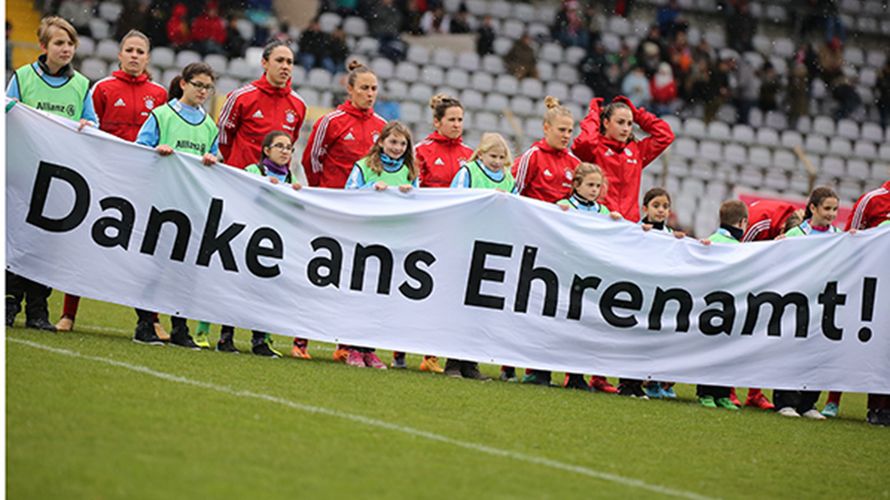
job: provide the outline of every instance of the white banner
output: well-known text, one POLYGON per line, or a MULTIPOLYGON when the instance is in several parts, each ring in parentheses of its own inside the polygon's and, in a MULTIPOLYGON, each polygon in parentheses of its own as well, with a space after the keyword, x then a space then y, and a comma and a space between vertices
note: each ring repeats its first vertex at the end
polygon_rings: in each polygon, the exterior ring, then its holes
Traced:
POLYGON ((526 367, 648 379, 773 388, 799 388, 890 393, 890 230, 876 229, 849 235, 798 238, 775 242, 704 246, 692 239, 679 240, 623 221, 560 211, 556 206, 497 192, 419 189, 411 193, 306 189, 297 192, 226 166, 205 167, 194 157, 178 154, 167 157, 93 130, 76 133, 73 125, 17 104, 7 115, 7 269, 59 289, 87 297, 204 320, 313 339, 526 367))

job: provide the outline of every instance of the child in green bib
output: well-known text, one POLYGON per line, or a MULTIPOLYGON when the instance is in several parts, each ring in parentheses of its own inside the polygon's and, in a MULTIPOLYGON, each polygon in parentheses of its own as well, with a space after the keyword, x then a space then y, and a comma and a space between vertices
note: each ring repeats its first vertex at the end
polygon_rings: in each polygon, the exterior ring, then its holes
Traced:
POLYGON ((499 133, 486 133, 482 136, 478 147, 471 156, 469 161, 461 166, 453 179, 450 187, 455 188, 492 189, 515 194, 516 190, 514 177, 508 167, 514 162, 506 141, 499 133))
POLYGON ((398 187, 401 192, 407 192, 414 188, 418 187, 418 177, 414 160, 411 131, 404 125, 396 120, 385 125, 378 138, 368 155, 358 160, 354 165, 344 189, 374 189, 378 191, 386 190, 389 186, 398 187))

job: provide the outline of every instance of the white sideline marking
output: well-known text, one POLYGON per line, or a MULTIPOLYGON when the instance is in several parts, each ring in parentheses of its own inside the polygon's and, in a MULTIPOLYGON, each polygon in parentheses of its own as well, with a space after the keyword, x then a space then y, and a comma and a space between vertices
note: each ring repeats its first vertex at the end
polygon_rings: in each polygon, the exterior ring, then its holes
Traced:
POLYGON ((94 361, 144 374, 161 379, 211 390, 236 397, 258 399, 308 413, 330 416, 374 427, 385 429, 499 457, 508 458, 522 462, 549 467, 558 470, 577 474, 659 494, 698 500, 712 498, 699 494, 648 483, 643 481, 593 469, 541 457, 460 440, 441 435, 364 416, 318 406, 305 404, 266 394, 232 388, 227 386, 195 380, 137 365, 106 358, 88 355, 69 350, 52 347, 30 341, 7 337, 8 341, 61 355, 94 361))

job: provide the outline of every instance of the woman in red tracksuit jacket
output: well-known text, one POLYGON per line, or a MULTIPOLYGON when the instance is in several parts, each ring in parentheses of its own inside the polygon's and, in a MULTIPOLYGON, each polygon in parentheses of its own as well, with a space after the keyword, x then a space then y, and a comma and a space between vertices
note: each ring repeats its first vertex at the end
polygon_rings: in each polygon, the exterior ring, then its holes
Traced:
POLYGON ((748 207, 749 215, 749 225, 743 236, 742 242, 773 240, 777 237, 784 234, 792 227, 799 225, 802 221, 804 210, 795 208, 793 204, 779 200, 757 200, 748 207))
POLYGON ((457 172, 473 153, 473 149, 464 144, 462 140, 464 109, 459 100, 445 94, 437 94, 431 98, 429 104, 433 111, 433 121, 434 131, 415 146, 415 160, 420 173, 420 187, 427 187, 448 188, 457 172))
POLYGON ((607 177, 609 188, 603 203, 611 209, 619 212, 627 220, 638 222, 640 218, 639 199, 642 170, 670 146, 675 137, 668 123, 641 108, 636 108, 630 100, 623 96, 617 96, 612 103, 601 109, 602 98, 591 99, 588 115, 581 121, 581 132, 574 142, 572 150, 581 160, 599 165, 607 177), (632 129, 635 121, 650 136, 641 140, 633 138, 632 129))
POLYGON ((288 133, 292 144, 296 144, 305 117, 307 106, 301 96, 291 88, 294 53, 284 41, 274 40, 264 47, 261 61, 264 72, 262 77, 230 93, 220 113, 218 121, 220 151, 226 164, 242 169, 255 163, 262 155, 262 144, 266 136, 273 131, 284 131, 288 133))
MULTIPOLYGON (((668 124, 643 108, 636 108, 628 97, 618 96, 606 108, 601 108, 602 98, 591 99, 588 115, 582 120, 580 133, 573 145, 573 152, 584 161, 599 165, 607 177, 609 187, 603 203, 611 209, 617 211, 627 220, 636 222, 640 220, 639 198, 642 170, 670 146, 674 139, 674 134, 668 124), (635 122, 650 136, 639 141, 633 136, 632 129, 635 122)), ((642 381, 621 378, 618 390, 621 395, 644 396, 642 381)))
MULTIPOLYGON (((315 122, 302 158, 302 163, 309 186, 343 189, 356 161, 366 156, 377 141, 387 121, 373 111, 378 91, 378 81, 376 75, 367 67, 354 60, 348 64, 347 87, 348 100, 315 122)), ((333 356, 335 361, 345 362, 351 349, 360 349, 352 346, 339 345, 333 356)), ((386 368, 372 350, 359 348, 369 352, 364 353, 369 359, 369 365, 378 368, 386 368)))
POLYGON ((348 99, 334 110, 316 121, 303 154, 302 163, 309 186, 343 189, 355 162, 366 155, 375 143, 386 122, 384 118, 374 113, 373 108, 378 93, 378 82, 376 76, 370 69, 354 60, 348 65, 347 86, 348 99))
MULTIPOLYGON (((542 140, 536 142, 515 161, 512 172, 516 182, 516 189, 518 194, 550 203, 554 203, 568 197, 573 192, 573 176, 575 168, 582 161, 569 150, 574 124, 574 119, 570 110, 562 106, 557 98, 548 95, 545 99, 546 110, 543 126, 544 136, 542 140)), ((547 371, 528 369, 522 382, 544 385, 550 385, 551 373, 547 371)), ((604 377, 594 377, 591 381, 595 388, 608 392, 614 392, 614 388, 606 382, 604 377), (603 382, 612 389, 604 388, 603 382)), ((583 376, 579 374, 567 374, 564 385, 568 387, 577 387, 580 380, 583 386, 583 376)), ((515 380, 515 368, 507 366, 502 366, 501 380, 515 380)))
MULTIPOLYGON (((150 42, 147 36, 138 30, 131 30, 121 39, 118 57, 121 68, 113 72, 111 76, 98 81, 93 87, 92 92, 93 105, 100 124, 100 129, 127 141, 135 141, 139 130, 154 108, 161 106, 167 101, 167 91, 163 86, 152 81, 147 69, 150 51, 150 42)), ((80 296, 65 294, 62 316, 56 325, 57 331, 72 331, 79 304, 80 296)), ((155 318, 155 332, 163 341, 170 338, 155 318)))

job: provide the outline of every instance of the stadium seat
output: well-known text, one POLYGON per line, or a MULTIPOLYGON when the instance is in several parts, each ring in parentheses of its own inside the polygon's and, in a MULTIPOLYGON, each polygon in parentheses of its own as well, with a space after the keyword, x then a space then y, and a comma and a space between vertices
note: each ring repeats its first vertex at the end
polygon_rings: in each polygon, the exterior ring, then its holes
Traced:
POLYGON ((493 46, 495 54, 502 57, 506 55, 512 47, 514 43, 511 39, 504 37, 497 37, 494 42, 493 46))
POLYGON ((420 76, 418 66, 410 62, 403 61, 398 64, 395 69, 395 76, 400 79, 409 82, 417 81, 420 76))
POLYGON ((418 65, 424 65, 429 63, 431 59, 431 54, 427 48, 419 44, 410 44, 406 54, 407 61, 418 65))
POLYGON ((765 147, 759 146, 754 146, 749 149, 749 164, 758 167, 772 167, 773 164, 771 151, 765 147))
POLYGON ((526 32, 526 28, 523 22, 513 19, 504 20, 500 34, 512 40, 518 40, 526 32))
POLYGON ((459 68, 452 68, 447 71, 445 77, 445 83, 450 86, 460 89, 470 87, 470 82, 468 73, 464 70, 459 68))
POLYGON ((752 144, 754 141, 754 133, 753 129, 749 126, 744 124, 736 124, 732 129, 732 140, 742 144, 752 144))
POLYGON ((423 116, 420 104, 408 101, 400 103, 400 118, 401 120, 410 124, 415 124, 423 121, 423 116))
POLYGON ((116 23, 124 9, 123 5, 119 3, 108 1, 104 1, 99 4, 98 9, 98 13, 101 18, 113 24, 116 23))
POLYGON ((450 68, 455 66, 456 62, 456 56, 452 50, 443 48, 438 48, 433 53, 433 63, 443 68, 450 68))
POLYGON ((498 93, 489 93, 486 97, 484 101, 483 109, 499 114, 509 107, 509 101, 505 95, 498 93))
POLYGON ((493 54, 490 54, 483 57, 482 62, 482 66, 485 71, 491 74, 495 75, 500 74, 505 72, 505 68, 501 57, 493 54))
POLYGON ((532 22, 536 20, 536 11, 534 6, 528 4, 516 2, 513 6, 513 16, 520 21, 526 23, 532 22))
POLYGON ((411 85, 409 89, 409 98, 412 100, 423 103, 427 103, 432 96, 433 92, 432 88, 428 85, 419 82, 411 85))
POLYGON ((866 59, 868 66, 874 68, 879 68, 883 66, 886 60, 886 51, 879 49, 874 49, 868 51, 866 59))
POLYGON ((321 90, 326 90, 330 88, 332 83, 331 74, 326 70, 319 68, 312 68, 307 75, 307 79, 306 84, 311 87, 321 90))
POLYGON ((461 52, 457 58, 457 66, 462 69, 472 74, 473 73, 479 71, 481 66, 481 61, 479 55, 474 52, 461 52))
POLYGON ((512 95, 516 94, 519 88, 519 84, 516 78, 508 74, 502 74, 496 78, 494 90, 507 95, 512 95))
POLYGON ((838 121, 837 126, 837 135, 844 138, 852 140, 856 140, 860 137, 860 133, 858 124, 854 121, 849 119, 843 119, 838 121))
POLYGON ((261 67, 262 61, 263 47, 248 47, 245 51, 244 60, 250 65, 256 67, 261 67))
POLYGON ((363 36, 357 40, 354 50, 357 54, 365 55, 371 57, 376 55, 379 51, 380 45, 377 39, 367 36, 363 36))
POLYGON ((828 143, 824 136, 813 134, 808 134, 804 142, 804 148, 808 153, 825 154, 829 152, 828 143))
POLYGON ((378 57, 371 61, 370 65, 370 69, 376 74, 378 78, 385 81, 395 77, 395 67, 392 61, 386 58, 378 57))
POLYGON ((689 159, 693 159, 697 157, 698 153, 698 147, 696 141, 687 137, 683 137, 676 139, 671 147, 671 152, 682 158, 689 159))
POLYGON ((409 87, 406 82, 396 79, 385 80, 386 93, 391 100, 400 100, 405 98, 409 93, 409 87))
MULTIPOLYGON (((222 76, 215 82, 216 90, 216 94, 220 96, 227 96, 231 92, 240 87, 240 81, 227 76, 222 76)), ((308 99, 306 95, 305 96, 302 89, 298 91, 304 99, 308 99)), ((315 100, 311 101, 307 100, 306 103, 314 103, 315 100)))
POLYGON ((197 52, 190 50, 183 50, 176 53, 175 66, 181 69, 190 64, 202 61, 201 55, 197 52))
POLYGON ((699 143, 699 157, 703 159, 716 162, 724 160, 722 147, 719 142, 707 140, 704 140, 699 143))
POLYGON ((843 55, 844 62, 856 66, 861 66, 865 64, 865 56, 861 48, 849 45, 844 48, 843 55))
POLYGON ((510 3, 506 1, 502 0, 496 0, 491 2, 488 6, 488 13, 496 18, 503 19, 509 19, 512 9, 510 3))
POLYGON ((471 74, 471 87, 480 92, 490 92, 494 87, 494 79, 488 72, 478 71, 471 74))
POLYGON ((241 37, 248 41, 253 39, 255 32, 255 26, 249 19, 243 18, 238 18, 235 22, 235 27, 241 37))
POLYGON ((580 47, 571 46, 565 49, 565 60, 568 64, 577 66, 586 56, 586 50, 580 47))
POLYGON ((353 37, 362 37, 368 34, 368 29, 366 21, 360 17, 354 16, 350 16, 345 19, 343 23, 343 29, 346 34, 353 37))
POLYGON ((572 85, 579 80, 579 76, 576 68, 571 65, 567 64, 558 64, 556 71, 556 79, 568 85, 572 85))
POLYGON ((777 130, 782 130, 786 129, 788 124, 786 115, 783 113, 772 111, 768 111, 766 115, 764 123, 767 126, 777 130))
POLYGON ((93 55, 94 57, 103 59, 106 61, 117 61, 119 50, 119 44, 113 40, 109 39, 104 39, 99 41, 98 45, 95 48, 93 55))
POLYGON ((522 116, 528 116, 536 114, 534 108, 533 101, 527 97, 520 95, 513 97, 510 101, 510 107, 515 114, 522 116))
POLYGON ((813 121, 813 132, 820 134, 827 137, 835 136, 835 125, 834 121, 830 118, 825 116, 816 116, 813 121))
POLYGON ((881 143, 884 139, 884 133, 882 127, 878 124, 870 122, 867 122, 862 125, 861 132, 861 138, 875 143, 881 143))
POLYGON ((111 37, 111 32, 110 27, 108 22, 100 18, 94 17, 89 20, 89 26, 92 37, 97 40, 101 40, 106 39, 111 37))
POLYGON ((85 59, 89 57, 93 56, 96 49, 96 43, 94 39, 90 37, 84 36, 78 36, 79 42, 77 49, 77 57, 81 59, 85 59))
POLYGON ((441 85, 445 83, 445 73, 441 67, 434 65, 426 65, 420 72, 420 78, 422 82, 432 86, 441 85))
POLYGON ((854 143, 853 156, 867 160, 874 160, 879 158, 877 148, 873 142, 864 140, 859 140, 854 143))
POLYGON ((770 147, 774 147, 780 144, 778 133, 774 128, 762 127, 757 130, 755 142, 760 145, 770 147))
POLYGON ((478 110, 483 109, 484 98, 480 92, 472 88, 468 88, 461 93, 460 100, 467 110, 478 110))
POLYGON ((845 163, 843 159, 835 156, 824 156, 820 164, 820 174, 831 177, 843 177, 846 171, 845 167, 845 163))
POLYGON ((706 126, 703 121, 697 118, 687 118, 684 123, 684 133, 689 136, 695 138, 707 138, 706 126))
POLYGON ((846 170, 848 176, 855 179, 864 180, 869 178, 871 173, 871 169, 869 165, 866 161, 855 159, 847 159, 846 170))
POLYGON ((747 148, 742 145, 734 143, 728 143, 723 150, 724 156, 723 161, 735 165, 743 165, 747 164, 747 148))
POLYGON ((536 68, 538 72, 538 78, 543 81, 552 80, 555 76, 554 65, 550 62, 539 60, 536 65, 536 68))
POLYGON ((719 121, 713 121, 707 125, 707 134, 710 139, 723 142, 731 139, 731 133, 729 125, 727 123, 719 121))
POLYGON ((770 189, 781 192, 788 190, 789 186, 789 178, 783 171, 769 170, 764 177, 764 185, 770 189))
POLYGON ((330 33, 334 31, 341 23, 341 18, 338 14, 329 11, 321 14, 318 19, 320 30, 326 33, 330 33))
POLYGON ((107 70, 107 63, 101 59, 95 58, 88 58, 83 60, 81 64, 80 71, 84 76, 92 82, 95 82, 103 78, 108 75, 107 70))
POLYGON ((154 47, 151 51, 151 63, 163 69, 169 68, 174 66, 175 58, 175 52, 171 49, 167 47, 154 47))
POLYGON ((549 95, 553 96, 557 98, 563 102, 567 101, 569 97, 569 91, 568 87, 564 83, 556 81, 549 81, 545 86, 544 95, 549 95))
POLYGON ((829 152, 833 155, 845 158, 851 156, 853 153, 853 149, 850 141, 841 137, 832 137, 829 143, 829 152))
POLYGON ((570 92, 572 101, 582 105, 585 111, 590 101, 594 96, 593 91, 586 85, 579 83, 572 86, 570 92))
POLYGON ((557 64, 563 61, 563 49, 559 44, 550 42, 552 43, 546 43, 542 45, 538 52, 538 57, 542 60, 557 64))
POLYGON ((225 56, 217 54, 209 54, 204 57, 204 62, 209 65, 210 65, 217 74, 226 74, 228 69, 228 61, 229 59, 225 56))
POLYGON ((797 162, 797 158, 795 154, 788 150, 783 149, 779 149, 773 152, 773 162, 774 168, 780 169, 790 173, 795 171, 798 169, 797 162))
POLYGON ((499 126, 498 120, 495 114, 488 112, 480 112, 475 115, 475 126, 477 130, 485 132, 498 130, 499 126))

